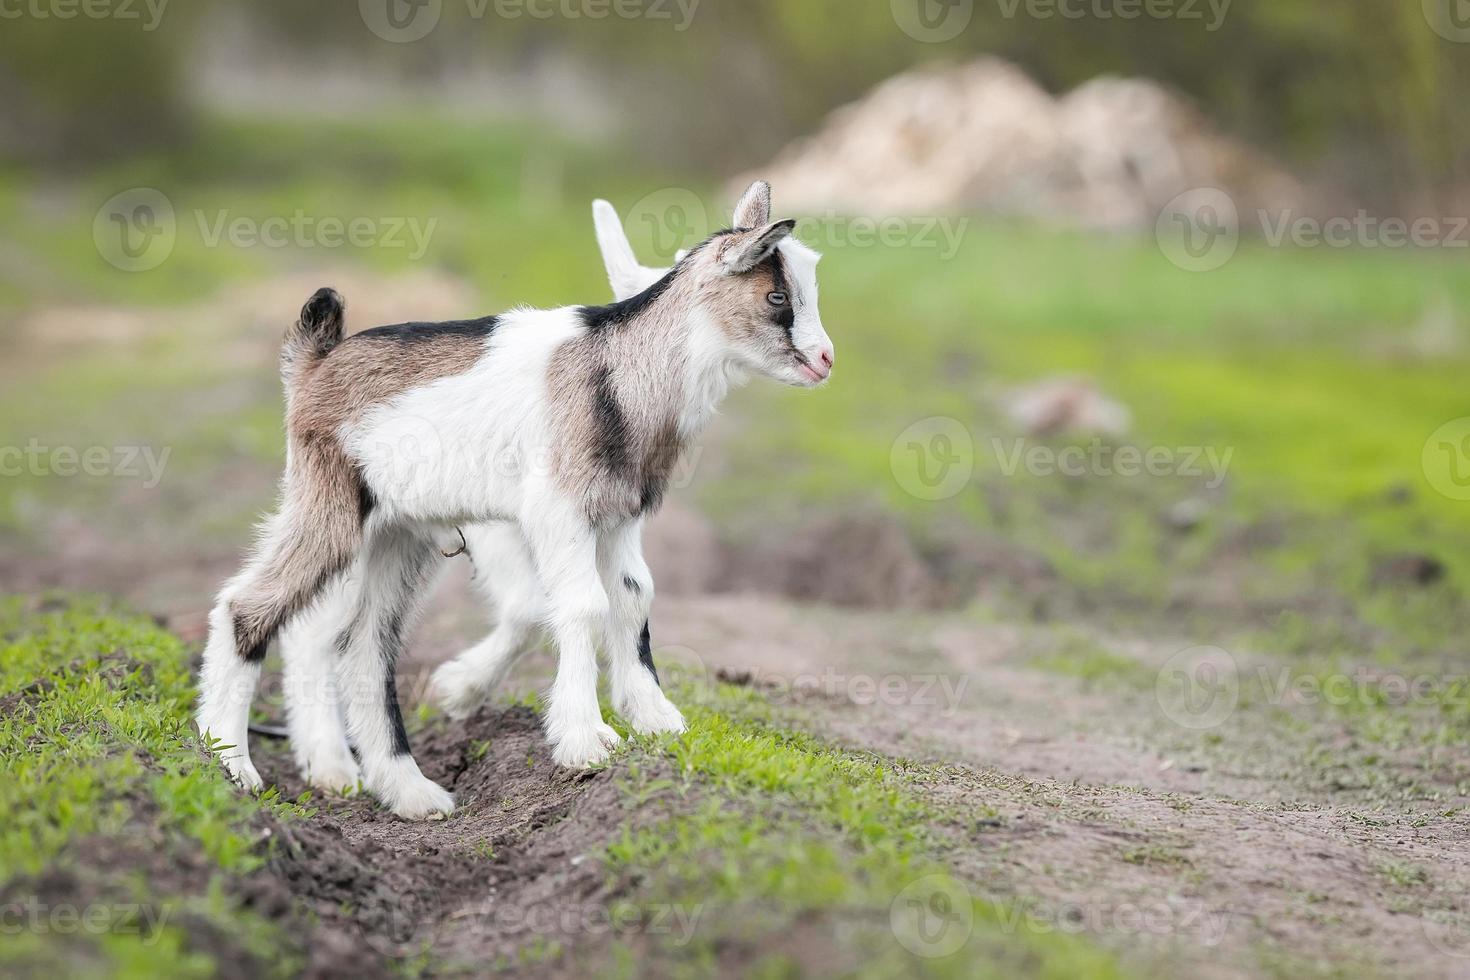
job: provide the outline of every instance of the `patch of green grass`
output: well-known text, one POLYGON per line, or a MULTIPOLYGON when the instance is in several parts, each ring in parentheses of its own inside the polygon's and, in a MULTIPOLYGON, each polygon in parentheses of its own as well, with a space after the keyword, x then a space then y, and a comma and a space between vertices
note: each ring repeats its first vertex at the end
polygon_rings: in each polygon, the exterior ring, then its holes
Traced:
POLYGON ((1055 650, 1041 655, 1030 661, 1030 666, 1053 673, 1077 678, 1087 685, 1109 682, 1122 684, 1135 688, 1152 687, 1156 679, 1156 671, 1132 658, 1109 651, 1084 636, 1074 634, 1065 637, 1055 650))
MULTIPOLYGON (((30 599, 0 598, 0 704, 0 813, 0 888, 24 894, 36 874, 72 866, 77 852, 95 841, 116 841, 118 849, 200 855, 215 868, 205 893, 184 895, 146 890, 137 899, 164 912, 164 928, 147 936, 42 930, 17 955, 27 964, 104 961, 112 975, 138 975, 144 963, 171 975, 204 976, 214 971, 209 956, 190 951, 183 933, 167 921, 188 914, 221 924, 238 947, 288 971, 293 958, 271 926, 226 897, 220 885, 226 877, 251 873, 263 861, 250 831, 254 814, 266 807, 285 819, 303 812, 299 804, 284 804, 272 792, 256 799, 242 796, 204 755, 188 726, 193 690, 183 644, 145 618, 112 612, 94 601, 48 602, 43 612, 30 599)), ((76 867, 81 875, 121 874, 125 869, 96 868, 83 859, 76 867)))
POLYGON ((1395 887, 1403 889, 1410 889, 1425 886, 1429 881, 1428 874, 1424 868, 1408 862, 1393 860, 1386 860, 1376 863, 1374 871, 1395 887))
POLYGON ((1192 863, 1188 857, 1175 848, 1156 844, 1148 844, 1123 851, 1122 858, 1125 862, 1136 865, 1160 867, 1187 867, 1192 863))
POLYGON ((913 790, 920 767, 843 750, 787 728, 755 690, 723 684, 702 690, 674 681, 690 727, 678 740, 646 747, 675 763, 675 781, 653 780, 635 766, 624 793, 642 811, 658 808, 660 797, 689 798, 697 792, 698 802, 672 806, 666 818, 625 831, 607 849, 607 864, 612 873, 645 880, 638 893, 640 905, 676 908, 696 924, 690 932, 639 937, 656 945, 675 975, 709 969, 717 949, 744 948, 754 975, 789 976, 797 949, 783 947, 782 937, 802 928, 826 933, 839 961, 829 964, 833 973, 857 975, 1112 977, 1124 975, 1113 956, 1078 936, 1036 935, 1010 928, 997 908, 934 856, 941 850, 931 828, 942 816, 913 790), (965 928, 971 930, 955 949, 941 950, 933 936, 911 933, 906 901, 950 903, 963 902, 965 928))

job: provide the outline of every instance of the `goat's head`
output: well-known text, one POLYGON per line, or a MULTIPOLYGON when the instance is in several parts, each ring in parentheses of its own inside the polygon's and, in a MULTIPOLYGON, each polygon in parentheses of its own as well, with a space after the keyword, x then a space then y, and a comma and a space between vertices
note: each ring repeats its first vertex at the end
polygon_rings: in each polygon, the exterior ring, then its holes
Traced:
POLYGON ((678 265, 680 275, 691 276, 701 308, 715 325, 726 355, 741 367, 793 386, 814 387, 828 379, 834 359, 833 346, 820 321, 816 270, 821 255, 792 237, 795 220, 771 221, 771 186, 760 180, 748 189, 735 210, 734 229, 718 234, 690 252, 678 265))

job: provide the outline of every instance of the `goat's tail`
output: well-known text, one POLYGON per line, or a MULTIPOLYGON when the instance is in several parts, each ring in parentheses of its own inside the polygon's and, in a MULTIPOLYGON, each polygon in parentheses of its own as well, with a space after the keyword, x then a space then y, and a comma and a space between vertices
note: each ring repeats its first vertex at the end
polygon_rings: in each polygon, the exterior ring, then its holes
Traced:
POLYGON ((298 321, 286 332, 281 355, 282 376, 289 383, 302 366, 327 355, 343 338, 345 304, 340 294, 330 287, 322 287, 303 306, 298 321))

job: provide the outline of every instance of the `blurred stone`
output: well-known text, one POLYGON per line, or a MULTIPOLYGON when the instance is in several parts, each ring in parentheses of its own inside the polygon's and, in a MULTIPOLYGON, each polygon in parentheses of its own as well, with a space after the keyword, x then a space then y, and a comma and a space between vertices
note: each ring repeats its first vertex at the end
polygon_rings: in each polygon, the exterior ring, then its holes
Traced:
POLYGON ((1167 521, 1170 527, 1181 532, 1188 532, 1197 529, 1209 514, 1210 508, 1209 502, 1196 496, 1175 503, 1167 513, 1167 521))
POLYGON ((1131 426, 1131 413, 1124 405, 1103 395, 1089 379, 1076 377, 1059 377, 1046 379, 1013 391, 1004 397, 1004 406, 1007 413, 1025 434, 1036 436, 1062 433, 1119 436, 1125 435, 1131 426))
POLYGON ((1412 585, 1425 586, 1434 584, 1444 579, 1447 573, 1446 565, 1433 556, 1418 554, 1402 554, 1383 557, 1374 564, 1371 577, 1373 585, 1377 587, 1412 585))

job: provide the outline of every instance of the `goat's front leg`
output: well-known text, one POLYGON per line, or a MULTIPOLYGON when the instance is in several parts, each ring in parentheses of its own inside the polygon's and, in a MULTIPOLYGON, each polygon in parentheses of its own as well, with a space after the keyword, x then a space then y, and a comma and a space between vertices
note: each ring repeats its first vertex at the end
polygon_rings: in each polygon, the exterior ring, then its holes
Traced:
POLYGON ((642 521, 633 521, 602 536, 599 550, 600 566, 611 606, 606 647, 609 664, 610 685, 614 709, 639 733, 678 733, 686 729, 683 716, 662 690, 652 658, 648 619, 654 596, 654 581, 642 553, 642 521))
POLYGON ((545 726, 556 764, 577 768, 602 762, 620 740, 616 732, 602 721, 597 695, 597 643, 604 633, 609 611, 609 599, 598 572, 596 533, 581 517, 562 512, 540 514, 524 531, 548 599, 550 628, 558 651, 558 665, 545 716, 545 726))

